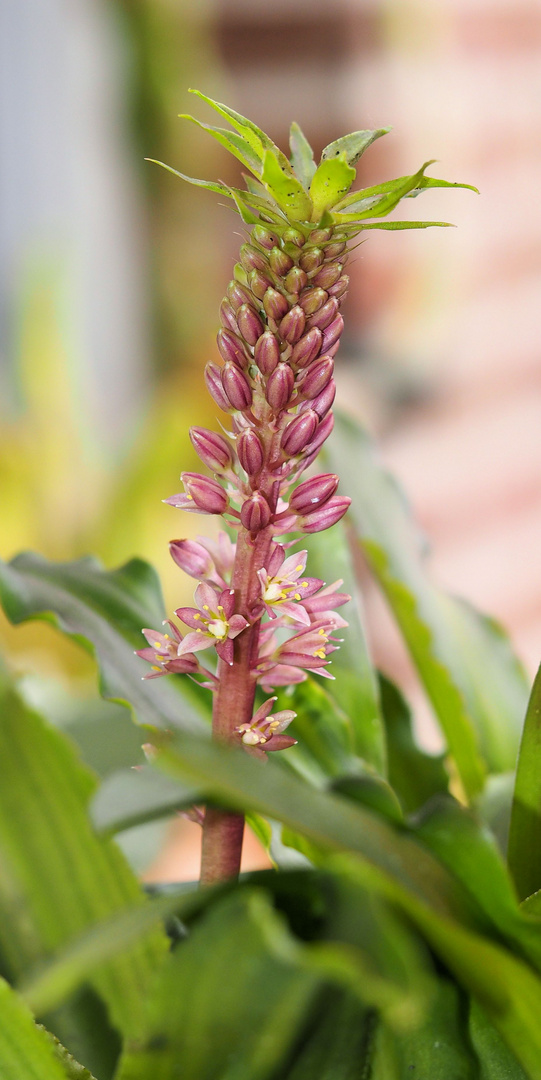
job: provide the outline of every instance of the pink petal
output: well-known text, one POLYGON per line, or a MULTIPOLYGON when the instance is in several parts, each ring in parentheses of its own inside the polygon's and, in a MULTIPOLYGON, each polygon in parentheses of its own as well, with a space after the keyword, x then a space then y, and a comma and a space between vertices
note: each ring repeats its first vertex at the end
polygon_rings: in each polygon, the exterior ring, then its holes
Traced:
POLYGON ((166 647, 166 643, 164 634, 151 629, 143 629, 142 632, 150 646, 163 648, 166 647))
POLYGON ((190 607, 183 607, 175 610, 175 613, 180 620, 187 625, 195 629, 201 628, 202 624, 202 619, 200 610, 198 608, 190 607))
POLYGON ((236 614, 231 617, 229 621, 229 632, 228 636, 231 640, 240 634, 249 624, 248 621, 240 614, 236 614))
POLYGON ((208 512, 197 507, 193 499, 189 498, 187 494, 183 493, 162 500, 163 502, 192 513, 205 514, 208 512))
POLYGON ((225 641, 216 643, 216 651, 219 657, 231 666, 233 664, 234 650, 233 642, 230 638, 225 641))
MULTIPOLYGON (((311 596, 318 591, 323 584, 321 579, 309 577, 305 577, 297 583, 297 590, 301 595, 303 601, 311 596)), ((326 606, 332 606, 328 602, 326 606)))
POLYGON ((310 618, 301 603, 297 603, 292 601, 285 601, 279 604, 279 608, 280 616, 286 615, 294 621, 303 625, 310 626, 310 618))
POLYGON ((218 600, 219 605, 223 608, 225 616, 228 620, 233 615, 235 604, 235 592, 231 589, 223 590, 220 594, 218 600))
POLYGON ((200 651, 209 647, 213 644, 215 639, 210 635, 200 632, 195 631, 186 635, 182 642, 178 646, 177 654, 179 657, 185 655, 186 653, 200 651))
POLYGON ((274 696, 270 698, 259 707, 255 713, 252 720, 252 725, 257 725, 268 716, 272 709, 273 704, 277 701, 277 697, 274 696))
POLYGON ((287 557, 283 563, 280 570, 280 578, 283 580, 295 581, 305 570, 307 558, 307 551, 305 550, 287 557))
POLYGON ((136 655, 146 661, 152 663, 156 663, 166 658, 162 655, 158 660, 156 653, 156 649, 151 647, 147 647, 136 651, 136 655))
POLYGON ((278 572, 284 563, 285 557, 285 550, 281 544, 275 544, 267 561, 267 565, 266 570, 258 571, 258 575, 262 573, 266 574, 267 582, 270 577, 274 577, 278 572))
POLYGON ((289 736, 279 734, 275 734, 263 745, 263 749, 267 752, 272 752, 286 749, 297 744, 297 740, 289 736))
POLYGON ((218 605, 220 602, 214 589, 206 582, 202 582, 196 587, 194 598, 197 605, 200 610, 204 610, 206 606, 211 612, 215 613, 218 605))
POLYGON ((166 619, 163 625, 168 625, 175 639, 179 642, 182 640, 182 636, 179 631, 177 627, 172 620, 166 619))

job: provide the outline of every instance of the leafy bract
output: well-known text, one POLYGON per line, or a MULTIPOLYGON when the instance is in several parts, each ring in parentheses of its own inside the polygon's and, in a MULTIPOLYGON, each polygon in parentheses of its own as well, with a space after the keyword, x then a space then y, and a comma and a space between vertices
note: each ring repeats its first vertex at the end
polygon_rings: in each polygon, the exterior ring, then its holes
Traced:
POLYGON ((298 124, 293 121, 290 131, 290 145, 292 156, 292 165, 296 175, 307 191, 308 190, 317 167, 315 163, 311 146, 298 124))
POLYGON ((272 151, 266 150, 264 157, 261 179, 277 204, 290 220, 297 221, 310 221, 312 213, 312 202, 299 180, 295 178, 291 172, 285 172, 280 166, 272 151))
POLYGON ((349 166, 355 166, 364 152, 375 140, 388 133, 392 129, 387 127, 374 130, 361 130, 341 137, 327 145, 323 150, 321 158, 322 162, 342 156, 349 166))
POLYGON ((32 553, 23 553, 8 564, 0 563, 0 598, 7 616, 15 624, 31 618, 44 619, 70 635, 96 655, 100 667, 102 692, 104 696, 132 707, 139 722, 154 725, 184 725, 191 730, 205 730, 206 698, 199 697, 196 688, 184 676, 169 676, 160 680, 142 681, 146 666, 133 652, 146 644, 141 632, 143 627, 159 629, 165 615, 159 582, 155 570, 142 560, 134 559, 116 570, 105 571, 97 560, 89 557, 70 563, 54 563, 32 553))
MULTIPOLYGON (((12 980, 19 980, 73 938, 98 921, 129 906, 146 903, 140 887, 113 842, 97 838, 88 819, 88 804, 96 785, 93 777, 79 762, 65 736, 45 724, 37 714, 26 707, 9 684, 2 688, 0 704, 0 751, 2 762, 2 784, 0 788, 0 949, 4 970, 12 980)), ((140 1021, 143 998, 164 954, 166 940, 158 931, 148 934, 134 947, 94 976, 93 985, 107 1005, 114 1024, 121 1032, 134 1031, 140 1021)))
POLYGON ((356 422, 339 414, 325 454, 330 467, 341 474, 344 490, 353 498, 349 516, 370 566, 391 607, 445 735, 467 795, 471 798, 481 790, 486 765, 493 771, 506 771, 514 765, 526 694, 526 680, 502 630, 494 622, 479 615, 467 605, 439 591, 430 581, 423 564, 423 546, 397 484, 376 460, 369 438, 356 422))
POLYGON ((355 171, 342 156, 321 162, 314 175, 310 187, 310 194, 313 204, 313 219, 318 221, 326 209, 333 207, 341 196, 347 192, 355 178, 355 171))

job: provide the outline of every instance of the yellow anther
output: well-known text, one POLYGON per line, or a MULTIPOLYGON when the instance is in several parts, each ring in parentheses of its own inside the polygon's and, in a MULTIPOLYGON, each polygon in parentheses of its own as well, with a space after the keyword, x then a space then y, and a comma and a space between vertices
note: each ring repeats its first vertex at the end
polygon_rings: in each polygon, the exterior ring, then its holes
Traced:
POLYGON ((322 636, 326 636, 326 632, 325 628, 320 628, 318 632, 319 635, 322 636))
POLYGON ((158 671, 162 670, 161 669, 161 667, 153 665, 151 666, 151 670, 158 671))
POLYGON ((203 610, 205 611, 209 611, 209 605, 203 605, 203 610))
POLYGON ((294 595, 294 599, 298 601, 302 600, 300 599, 302 598, 300 593, 295 593, 294 595))
POLYGON ((325 650, 321 649, 320 650, 316 650, 313 655, 318 658, 324 659, 326 655, 325 650))
POLYGON ((300 564, 299 565, 295 567, 295 572, 299 573, 300 572, 303 570, 303 566, 304 565, 300 564))
POLYGON ((202 617, 201 616, 198 612, 197 614, 194 614, 193 618, 195 619, 193 620, 198 620, 202 617))
POLYGON ((165 639, 169 639, 170 635, 169 636, 166 632, 163 636, 165 639))
POLYGON ((301 588, 308 588, 308 583, 307 581, 303 581, 302 583, 301 581, 301 588))

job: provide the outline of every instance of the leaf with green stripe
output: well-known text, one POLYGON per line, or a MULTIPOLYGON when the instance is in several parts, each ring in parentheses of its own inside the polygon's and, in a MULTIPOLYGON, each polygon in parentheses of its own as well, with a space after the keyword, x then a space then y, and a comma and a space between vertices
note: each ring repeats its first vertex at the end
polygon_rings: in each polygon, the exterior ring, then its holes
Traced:
MULTIPOLYGON (((0 695, 0 758, 2 762, 2 783, 0 787, 0 951, 4 969, 12 981, 18 981, 90 926, 127 907, 146 902, 141 889, 114 843, 95 836, 88 815, 88 805, 97 784, 91 774, 81 765, 67 739, 24 705, 13 689, 5 684, 0 695)), ((144 997, 166 950, 166 937, 155 930, 120 957, 95 974, 91 982, 106 1003, 115 1026, 122 1032, 135 1032, 141 1020, 144 997)))
MULTIPOLYGON (((70 1080, 70 1075, 60 1062, 50 1042, 46 1032, 37 1026, 28 1008, 4 980, 0 978, 0 1077, 4 1080, 70 1080)), ((80 1080, 92 1080, 89 1073, 85 1079, 83 1072, 80 1080)))
POLYGON ((210 698, 205 691, 198 692, 190 681, 182 676, 169 676, 160 680, 142 681, 148 666, 134 655, 134 650, 145 646, 142 627, 160 629, 165 613, 158 577, 152 567, 141 559, 134 559, 117 569, 107 572, 95 558, 88 557, 69 563, 53 563, 34 553, 23 553, 8 564, 0 562, 0 597, 7 617, 15 624, 34 618, 43 619, 69 634, 98 658, 102 692, 105 697, 132 707, 139 722, 157 726, 172 725, 200 731, 205 730, 205 718, 210 716, 210 698))
POLYGON ((467 795, 473 797, 482 789, 485 765, 492 771, 506 771, 514 766, 527 689, 524 673, 512 652, 505 634, 494 622, 476 613, 472 608, 437 589, 430 580, 423 563, 423 545, 398 485, 376 459, 368 436, 354 420, 338 414, 333 435, 327 445, 326 460, 331 469, 341 474, 343 489, 353 499, 348 516, 373 573, 389 603, 445 735, 467 795))

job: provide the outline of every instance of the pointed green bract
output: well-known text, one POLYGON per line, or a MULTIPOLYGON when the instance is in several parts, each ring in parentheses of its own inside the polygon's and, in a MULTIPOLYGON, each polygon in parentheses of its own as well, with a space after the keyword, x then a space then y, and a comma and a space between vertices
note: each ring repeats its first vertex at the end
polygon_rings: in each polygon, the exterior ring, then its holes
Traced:
POLYGON ((272 151, 282 169, 287 172, 291 172, 291 167, 285 155, 266 133, 259 128, 251 121, 234 110, 223 104, 215 101, 209 97, 194 89, 190 89, 190 93, 194 94, 204 101, 212 108, 231 123, 234 128, 248 141, 256 154, 261 155, 262 150, 267 149, 272 151))
POLYGON ((145 160, 151 163, 157 164, 172 174, 193 185, 201 187, 226 196, 231 198, 231 189, 219 181, 209 181, 193 178, 177 170, 163 162, 156 159, 146 158, 145 160))
POLYGON ((290 220, 305 222, 310 221, 312 213, 312 202, 302 185, 292 174, 283 172, 275 156, 271 151, 267 150, 264 157, 264 163, 261 178, 278 205, 285 213, 290 220))
POLYGON ((310 194, 313 204, 313 220, 319 221, 324 211, 334 206, 339 199, 348 191, 356 176, 355 169, 348 164, 344 156, 327 160, 321 162, 314 175, 310 187, 310 194))
POLYGON ((356 164, 364 152, 375 140, 389 132, 392 128, 388 127, 374 130, 364 130, 351 133, 333 141, 324 148, 321 158, 322 162, 332 158, 343 156, 345 161, 352 167, 356 164))
POLYGON ((247 141, 242 137, 226 129, 218 128, 204 123, 188 114, 180 114, 180 118, 188 120, 208 133, 247 167, 258 176, 261 174, 262 162, 262 157, 256 153, 247 141))
POLYGON ((298 124, 293 121, 290 131, 290 145, 292 156, 292 164, 295 173, 305 188, 308 190, 317 167, 310 144, 298 124))
MULTIPOLYGON (((387 181, 360 190, 352 193, 338 203, 335 208, 338 213, 347 207, 351 210, 357 209, 357 200, 360 202, 367 198, 396 191, 404 182, 408 180, 408 176, 404 176, 387 181)), ((423 175, 417 187, 408 192, 405 197, 415 197, 425 190, 433 188, 463 188, 479 194, 478 189, 472 185, 455 182, 449 182, 438 178, 428 177, 423 175)))

